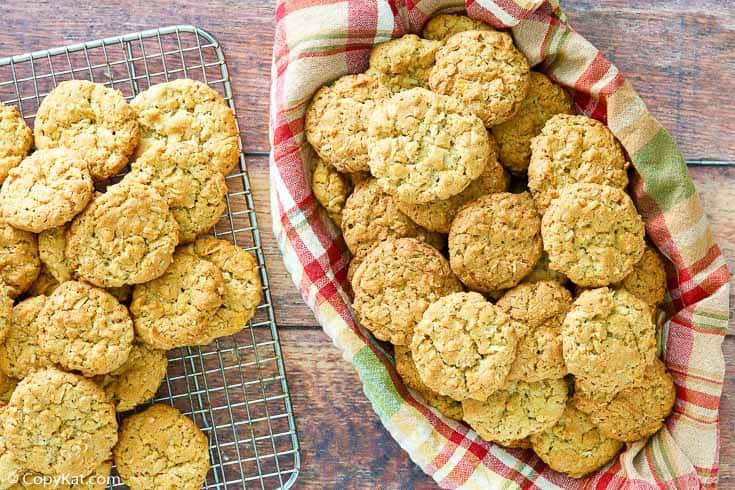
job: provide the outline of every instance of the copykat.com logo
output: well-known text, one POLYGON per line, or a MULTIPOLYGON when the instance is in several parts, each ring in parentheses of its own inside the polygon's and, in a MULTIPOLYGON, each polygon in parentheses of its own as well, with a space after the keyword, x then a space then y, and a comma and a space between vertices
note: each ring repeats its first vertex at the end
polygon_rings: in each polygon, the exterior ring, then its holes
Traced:
POLYGON ((21 483, 26 486, 30 485, 43 487, 46 486, 57 486, 84 487, 113 486, 121 485, 122 482, 119 476, 111 476, 93 475, 85 477, 56 476, 36 475, 32 475, 26 474, 21 477, 21 483))

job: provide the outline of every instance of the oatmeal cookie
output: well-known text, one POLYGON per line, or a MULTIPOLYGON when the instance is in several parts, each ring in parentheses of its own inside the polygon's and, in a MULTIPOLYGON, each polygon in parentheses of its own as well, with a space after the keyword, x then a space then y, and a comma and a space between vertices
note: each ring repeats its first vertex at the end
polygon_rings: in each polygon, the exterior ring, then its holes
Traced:
POLYGON ((153 398, 161 385, 167 371, 168 361, 166 351, 153 349, 140 342, 135 342, 128 358, 122 366, 108 374, 103 376, 99 376, 94 379, 103 389, 115 405, 117 412, 125 412, 131 410, 153 398))
POLYGON ((87 164, 77 152, 63 148, 55 148, 37 151, 22 161, 18 166, 11 169, 0 191, 0 210, 9 224, 19 229, 36 233, 61 225, 69 221, 85 208, 92 196, 94 188, 87 164))
POLYGON ((72 262, 66 253, 67 239, 69 224, 53 228, 41 232, 38 236, 38 245, 40 260, 47 268, 50 274, 60 283, 68 281, 73 279, 77 265, 72 262))
POLYGON ((213 89, 201 82, 190 79, 178 79, 172 81, 155 85, 139 94, 131 103, 141 129, 141 140, 136 152, 136 157, 144 153, 155 143, 163 141, 166 145, 177 142, 190 142, 201 148, 212 165, 225 176, 238 164, 240 153, 238 142, 238 130, 234 114, 223 98, 213 89))
POLYGON ((342 213, 347 199, 352 191, 352 184, 348 176, 339 172, 330 164, 319 158, 317 158, 312 175, 312 190, 317 201, 325 210, 337 227, 341 228, 342 224, 342 213))
POLYGON ((140 130, 134 112, 119 90, 85 80, 69 80, 61 83, 47 95, 40 105, 35 119, 34 136, 37 149, 45 149, 62 147, 73 148, 87 160, 92 178, 96 180, 103 180, 115 175, 123 169, 139 142, 140 130))
POLYGON ((446 40, 445 45, 436 52, 436 64, 431 70, 429 78, 429 86, 435 92, 457 98, 461 104, 480 118, 487 128, 503 123, 515 115, 528 92, 530 69, 527 59, 514 45, 512 37, 507 32, 474 30, 457 33, 446 40))
POLYGON ((623 389, 610 400, 601 399, 591 396, 580 390, 575 391, 574 400, 576 408, 588 414, 590 419, 605 436, 625 442, 632 442, 651 436, 661 428, 666 417, 671 413, 676 397, 674 383, 665 366, 658 358, 645 369, 641 383, 634 387, 623 389))
POLYGON ((38 296, 42 295, 49 296, 60 284, 58 280, 50 273, 46 265, 42 264, 40 272, 37 278, 31 285, 25 294, 28 297, 38 296))
POLYGON ((443 415, 449 418, 462 421, 463 417, 462 404, 459 402, 447 396, 440 395, 427 387, 421 379, 414 363, 410 349, 405 346, 394 346, 396 369, 407 387, 419 393, 430 406, 435 408, 443 415))
POLYGON ((438 41, 445 41, 450 37, 460 32, 471 31, 490 31, 494 30, 492 27, 480 21, 476 20, 464 15, 452 14, 441 14, 434 17, 428 21, 423 30, 422 36, 426 39, 438 41))
POLYGON ((108 373, 117 369, 125 363, 130 353, 134 336, 133 324, 126 308, 120 304, 113 296, 101 289, 76 281, 69 281, 60 285, 47 300, 36 320, 41 327, 39 331, 39 345, 43 354, 53 363, 68 371, 78 371, 85 376, 89 377, 108 373))
POLYGON ((3 414, 3 427, 6 440, 14 455, 26 469, 48 475, 86 476, 95 470, 101 463, 110 459, 111 451, 118 439, 115 411, 105 394, 95 383, 76 375, 49 368, 32 373, 19 384, 3 414))
POLYGON ((226 208, 225 197, 227 193, 227 187, 224 176, 211 165, 206 155, 196 146, 190 143, 157 143, 152 145, 131 164, 131 171, 124 179, 153 187, 164 199, 179 227, 179 243, 191 242, 212 228, 221 217, 226 208))
POLYGON ((452 224, 449 235, 449 252, 452 269, 464 284, 471 289, 483 292, 490 292, 515 286, 530 272, 542 254, 542 245, 540 232, 541 221, 528 194, 495 193, 481 198, 464 207, 457 215, 452 224))
POLYGON ((24 471, 24 469, 14 455, 9 450, 6 444, 5 438, 0 430, 0 489, 6 490, 11 489, 19 480, 24 471))
POLYGON ((621 189, 595 184, 573 184, 565 188, 543 216, 541 230, 544 248, 548 254, 551 268, 563 273, 579 286, 590 287, 604 286, 623 280, 641 259, 645 248, 643 220, 638 214, 630 197, 621 189))
POLYGON ((544 250, 540 258, 530 273, 523 278, 522 283, 530 283, 544 281, 555 281, 562 285, 566 285, 570 280, 563 274, 550 268, 550 264, 548 255, 544 250))
POLYGON ((37 238, 35 234, 15 228, 0 217, 0 282, 4 282, 7 289, 7 294, 12 298, 16 298, 28 289, 38 276, 41 264, 39 259, 37 238))
POLYGON ((357 184, 354 191, 347 200, 342 215, 342 226, 343 236, 348 248, 355 257, 362 256, 375 244, 388 239, 407 238, 415 238, 439 249, 443 248, 444 238, 436 233, 430 232, 419 226, 399 210, 397 200, 385 192, 375 179, 370 179, 357 184))
POLYGON ((499 144, 499 155, 501 163, 513 173, 523 173, 527 171, 531 156, 531 140, 539 134, 548 120, 556 114, 574 114, 574 105, 571 97, 563 87, 554 83, 544 74, 531 71, 530 75, 528 95, 521 103, 518 112, 512 117, 503 123, 493 127, 492 131, 499 144))
POLYGON ((41 325, 37 324, 36 319, 48 299, 44 296, 37 296, 25 300, 17 304, 13 309, 10 329, 4 343, 0 345, 0 369, 8 376, 18 379, 24 378, 32 372, 50 365, 50 361, 41 352, 39 346, 39 333, 41 325))
POLYGON ((374 46, 370 54, 368 73, 375 77, 380 83, 394 92, 411 89, 417 87, 427 88, 428 84, 429 73, 435 61, 435 55, 441 44, 440 42, 422 39, 413 34, 409 34, 374 46))
POLYGON ((107 192, 96 197, 80 216, 73 220, 67 238, 66 256, 78 265, 77 274, 83 279, 99 287, 119 287, 123 285, 144 283, 162 275, 171 263, 175 246, 178 242, 178 226, 165 201, 153 188, 135 182, 122 182, 108 188, 107 192))
POLYGON ((564 362, 561 333, 562 324, 567 313, 572 305, 572 295, 566 288, 554 281, 543 281, 541 282, 521 284, 511 289, 497 302, 497 306, 514 320, 524 325, 528 331, 523 336, 519 335, 519 344, 515 360, 508 378, 510 380, 521 380, 529 382, 560 378, 568 373, 564 362))
POLYGON ((457 100, 430 92, 424 89, 416 88, 395 95, 381 102, 372 114, 368 126, 369 163, 371 171, 386 192, 391 194, 401 201, 415 204, 447 199, 463 191, 470 183, 481 175, 490 159, 491 149, 488 134, 478 118, 466 112, 457 100))
POLYGON ((11 327, 11 318, 14 304, 12 299, 9 295, 9 290, 1 280, 0 283, 0 344, 2 344, 6 337, 11 327))
POLYGON ((643 256, 633 269, 616 287, 620 287, 625 289, 632 294, 652 306, 655 307, 664 301, 667 289, 666 276, 663 260, 659 254, 651 246, 646 246, 643 256))
POLYGON ((207 327, 217 311, 223 304, 225 285, 222 272, 215 264, 199 258, 185 248, 177 250, 172 264, 162 276, 147 283, 135 285, 130 311, 132 315, 136 333, 143 342, 156 349, 170 350, 178 347, 194 345, 208 338, 207 327))
POLYGON ((378 101, 391 95, 390 91, 378 82, 375 77, 365 74, 343 76, 331 84, 323 87, 316 92, 306 112, 304 129, 307 139, 322 160, 339 171, 349 173, 368 170, 367 122, 378 101))
POLYGON ((44 481, 53 481, 54 477, 33 472, 25 472, 16 485, 8 490, 104 490, 108 488, 108 482, 112 469, 112 461, 105 461, 99 465, 91 474, 83 478, 78 479, 68 484, 62 482, 56 483, 44 483, 44 481))
POLYGON ((435 249, 415 239, 409 238, 387 240, 377 245, 371 250, 355 273, 352 282, 354 293, 354 308, 362 325, 373 333, 377 339, 388 341, 396 345, 409 345, 414 328, 429 305, 441 297, 453 292, 461 291, 461 285, 452 272, 446 259, 435 249))
POLYGON ((504 386, 515 355, 518 337, 517 332, 520 327, 498 308, 484 299, 478 292, 448 294, 430 305, 415 328, 411 344, 412 355, 422 381, 431 389, 438 393, 461 401, 470 398, 482 401, 504 386))
POLYGON ((209 444, 207 437, 194 422, 170 406, 156 404, 141 413, 129 417, 123 422, 120 434, 120 441, 114 451, 114 461, 124 482, 134 489, 160 489, 199 490, 204 483, 210 467, 209 444))
POLYGON ((33 140, 31 130, 26 124, 17 107, 6 105, 0 102, 0 184, 2 184, 10 170, 18 165, 25 157, 28 153, 32 145, 33 140))
POLYGON ((576 183, 594 183, 624 189, 628 183, 627 170, 628 165, 621 146, 610 131, 600 122, 585 116, 577 115, 558 114, 547 121, 539 135, 531 141, 531 156, 528 168, 528 184, 539 211, 543 214, 553 200, 558 197, 566 186, 576 183))
POLYGON ((623 443, 607 437, 600 432, 585 414, 575 408, 570 402, 560 418, 554 426, 544 432, 530 436, 533 449, 540 458, 554 470, 565 473, 574 478, 580 478, 600 468, 613 459, 622 448, 623 443))
POLYGON ((548 379, 532 382, 514 381, 492 394, 484 401, 468 399, 461 401, 465 420, 484 440, 497 442, 503 445, 524 439, 529 436, 549 429, 558 421, 565 409, 568 393, 568 388, 565 379, 548 379))
POLYGON ((223 302, 206 326, 200 345, 205 345, 209 344, 218 338, 236 334, 241 331, 252 318, 262 299, 262 288, 257 261, 253 255, 230 242, 212 237, 203 237, 187 247, 187 251, 206 261, 211 262, 220 270, 224 280, 223 302))
POLYGON ((655 328, 650 307, 645 303, 624 290, 613 290, 606 287, 582 292, 563 321, 562 332, 564 359, 570 373, 575 375, 577 384, 588 393, 601 393, 614 394, 640 381, 647 366, 653 362, 656 352, 655 328))

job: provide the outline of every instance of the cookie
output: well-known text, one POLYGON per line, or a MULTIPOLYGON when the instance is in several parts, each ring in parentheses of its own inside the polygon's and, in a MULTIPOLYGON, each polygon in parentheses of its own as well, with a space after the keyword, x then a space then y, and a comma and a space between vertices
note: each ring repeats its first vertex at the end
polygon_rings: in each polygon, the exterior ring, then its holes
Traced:
POLYGON ((431 389, 438 393, 460 401, 470 398, 482 401, 504 386, 515 356, 518 338, 518 326, 498 308, 484 299, 478 292, 447 294, 430 305, 415 328, 411 344, 412 355, 422 381, 431 389))
POLYGON ((462 401, 464 419, 478 434, 482 438, 488 441, 494 441, 504 445, 508 443, 512 444, 529 436, 549 429, 558 421, 565 409, 568 393, 568 388, 565 379, 547 379, 533 382, 515 381, 510 383, 502 389, 492 394, 484 401, 468 399, 462 401))
POLYGON ((238 165, 240 154, 237 124, 233 112, 222 97, 213 89, 201 82, 189 79, 179 79, 155 85, 140 93, 131 103, 141 129, 140 143, 136 151, 136 157, 140 156, 154 144, 160 142, 167 144, 179 142, 189 142, 201 148, 207 159, 218 170, 225 175, 238 165))
POLYGON ((49 368, 32 373, 18 385, 3 415, 3 428, 7 443, 13 454, 25 468, 46 475, 86 476, 95 470, 101 463, 110 459, 111 451, 118 439, 115 411, 102 389, 92 382, 76 375, 49 368))
POLYGON ((449 397, 440 395, 428 388, 421 379, 414 363, 410 349, 405 346, 396 346, 394 350, 395 356, 396 369, 406 386, 420 394, 427 404, 436 409, 443 415, 449 418, 457 420, 462 420, 463 416, 462 405, 461 403, 449 397))
POLYGON ((528 92, 530 69, 527 59, 514 45, 512 37, 507 32, 472 30, 458 33, 447 39, 444 45, 436 52, 436 62, 430 73, 429 86, 435 92, 454 97, 467 109, 478 116, 488 128, 505 122, 517 113, 528 92))
POLYGON ((344 75, 332 83, 319 89, 314 96, 306 112, 304 129, 307 139, 322 160, 339 171, 349 173, 368 170, 367 122, 378 101, 391 95, 390 91, 378 82, 376 77, 364 74, 344 75))
POLYGON ((85 208, 92 196, 94 188, 87 164, 77 152, 64 148, 56 148, 36 151, 17 166, 11 169, 0 191, 0 209, 8 223, 19 229, 36 233, 61 225, 69 221, 85 208))
POLYGON ((655 360, 656 351, 655 328, 650 307, 645 303, 626 291, 606 288, 598 288, 581 293, 564 319, 562 332, 564 359, 570 373, 576 376, 576 381, 586 392, 614 394, 640 381, 647 366, 655 360))
POLYGON ((161 385, 166 374, 168 361, 165 351, 153 349, 140 342, 135 342, 126 361, 122 366, 106 375, 96 377, 94 381, 103 388, 106 394, 115 405, 117 412, 125 412, 131 410, 153 398, 161 385))
POLYGON ((571 97, 563 87, 554 83, 544 74, 532 71, 530 75, 528 93, 521 103, 519 108, 515 115, 506 121, 493 127, 492 132, 499 143, 499 156, 501 163, 513 173, 523 173, 527 171, 531 156, 531 140, 539 134, 548 120, 556 114, 574 114, 574 105, 571 97))
POLYGON ((41 264, 39 259, 37 238, 35 234, 15 228, 0 217, 0 282, 4 282, 7 289, 7 294, 12 298, 16 298, 28 289, 38 276, 41 264))
POLYGON ((538 208, 542 214, 567 185, 578 183, 591 183, 611 186, 622 189, 628 184, 627 171, 628 164, 621 146, 610 131, 600 122, 585 116, 577 115, 558 114, 548 120, 539 135, 531 141, 531 157, 528 169, 528 184, 538 208))
POLYGON ((543 281, 541 282, 520 284, 506 292, 497 302, 497 306, 515 321, 524 325, 526 332, 520 338, 515 360, 508 378, 510 380, 522 380, 528 382, 561 378, 568 373, 564 362, 561 332, 562 323, 572 304, 572 294, 564 287, 555 281, 543 281))
POLYGON ((554 426, 544 432, 530 436, 533 451, 553 470, 565 473, 574 478, 580 478, 602 467, 614 458, 622 448, 623 443, 607 437, 600 432, 585 414, 578 410, 570 402, 561 417, 554 426))
POLYGON ((429 305, 443 296, 453 292, 461 291, 461 285, 452 272, 446 259, 435 249, 413 238, 403 238, 381 242, 371 250, 355 273, 352 282, 354 293, 354 308, 362 325, 369 330, 380 340, 389 341, 395 345, 409 345, 414 328, 429 305))
POLYGON ((197 344, 208 338, 207 326, 218 309, 222 306, 225 287, 222 273, 218 267, 211 262, 201 259, 186 249, 180 249, 176 253, 172 264, 162 276, 147 283, 135 285, 130 311, 133 318, 136 333, 142 341, 153 348, 166 350, 197 344))
POLYGON ((463 15, 453 14, 441 14, 434 17, 428 21, 423 30, 422 36, 426 39, 438 41, 446 41, 449 37, 460 32, 471 31, 489 31, 494 30, 490 26, 482 22, 463 15))
POLYGON ((108 188, 106 192, 94 198, 84 212, 73 220, 67 236, 66 256, 76 264, 79 277, 99 287, 119 287, 123 285, 144 283, 162 275, 171 263, 175 246, 178 242, 178 226, 165 201, 153 188, 135 182, 122 182, 108 188))
POLYGON ((621 189, 595 184, 573 184, 562 190, 559 198, 554 200, 543 217, 541 229, 544 248, 548 254, 551 268, 563 273, 579 286, 590 287, 604 286, 623 280, 641 259, 645 248, 643 220, 638 214, 630 197, 621 189))
POLYGON ((449 233, 452 222, 461 208, 465 205, 485 195, 507 191, 509 179, 507 174, 497 160, 497 146, 494 142, 494 138, 490 137, 491 146, 491 153, 485 168, 480 176, 474 180, 460 193, 445 200, 436 201, 420 204, 410 204, 398 201, 398 208, 413 221, 428 230, 443 233, 449 233))
POLYGON ((589 415, 590 419, 605 436, 625 442, 633 442, 651 436, 661 428, 665 419, 670 414, 676 399, 676 392, 673 381, 664 364, 658 358, 646 368, 640 384, 620 391, 611 400, 601 399, 577 389, 574 397, 575 407, 589 415))
POLYGON ((481 175, 490 159, 491 151, 488 134, 479 119, 466 111, 456 99, 436 94, 421 88, 417 88, 399 93, 377 105, 370 118, 368 125, 368 149, 370 170, 386 192, 403 202, 415 204, 447 199, 463 191, 470 183, 481 175))
POLYGON ((483 292, 490 292, 512 287, 519 283, 532 269, 542 254, 542 245, 540 232, 541 222, 529 194, 496 193, 478 199, 462 209, 452 223, 449 235, 449 252, 452 269, 464 284, 471 289, 483 292))
POLYGON ((39 332, 41 326, 35 321, 47 300, 46 296, 37 296, 25 300, 14 306, 12 313, 11 326, 4 343, 0 344, 0 368, 7 376, 18 379, 24 378, 32 372, 50 365, 50 361, 42 353, 39 347, 39 332))
POLYGON ((667 289, 666 274, 663 261, 659 253, 647 245, 640 260, 634 267, 632 271, 620 282, 615 286, 623 288, 635 296, 653 307, 655 307, 664 301, 667 289))
POLYGON ((341 228, 342 222, 342 212, 345 206, 346 201, 352 191, 352 185, 349 176, 340 173, 334 167, 321 159, 317 158, 312 175, 312 190, 317 201, 325 209, 329 216, 336 225, 341 228))
POLYGON ((112 469, 112 461, 107 461, 102 463, 89 475, 82 478, 75 479, 68 484, 63 482, 54 483, 54 477, 33 472, 26 472, 20 478, 17 484, 8 490, 104 490, 108 488, 109 479, 112 469))
POLYGON ((380 83, 394 92, 420 87, 424 88, 428 87, 429 73, 435 61, 435 55, 441 44, 440 42, 422 39, 413 34, 409 34, 374 46, 370 53, 369 64, 369 73, 376 77, 380 83))
POLYGON ((407 238, 415 238, 439 249, 444 247, 444 238, 436 233, 430 232, 419 226, 399 210, 396 199, 385 192, 375 179, 370 179, 357 184, 354 191, 347 200, 342 215, 342 227, 343 237, 348 248, 355 257, 362 256, 377 243, 390 239, 407 238))
POLYGON ((109 373, 117 369, 125 363, 130 353, 134 336, 133 324, 126 308, 119 303, 113 296, 101 289, 76 281, 69 281, 60 285, 49 297, 36 320, 41 327, 39 331, 39 345, 43 355, 53 363, 68 371, 77 371, 88 377, 109 373))
POLYGON ((67 239, 69 224, 63 226, 52 228, 41 232, 38 236, 38 242, 39 256, 41 261, 46 267, 51 275, 59 282, 65 282, 73 279, 77 265, 72 262, 66 253, 67 239))
POLYGON ((143 412, 124 419, 120 433, 120 441, 114 451, 114 460, 123 482, 134 489, 152 489, 167 488, 183 490, 199 490, 204 483, 210 467, 209 444, 207 437, 192 420, 184 416, 177 409, 157 403, 143 412))
POLYGON ((45 149, 62 147, 75 149, 89 163, 89 171, 94 180, 103 180, 114 176, 124 168, 139 142, 140 132, 134 112, 119 90, 85 80, 69 80, 61 83, 45 97, 39 107, 35 118, 34 133, 36 149, 45 149))
POLYGON ((566 285, 570 280, 563 274, 550 268, 550 264, 548 255, 544 250, 541 256, 531 271, 523 278, 522 283, 530 283, 544 281, 555 281, 562 285, 566 285))
POLYGON ((4 437, 0 431, 0 489, 11 489, 19 480, 24 471, 24 469, 14 455, 9 450, 4 437))
POLYGON ((39 275, 26 292, 25 295, 29 297, 44 295, 48 296, 59 286, 59 282, 48 270, 45 264, 42 264, 39 275))
POLYGON ((191 242, 212 228, 219 220, 226 208, 225 197, 227 193, 227 186, 223 175, 213 167, 205 154, 196 146, 190 143, 157 143, 152 145, 131 164, 131 171, 124 179, 153 187, 164 199, 179 227, 179 243, 191 242))
POLYGON ((33 140, 31 131, 25 122, 17 107, 6 105, 0 102, 0 184, 2 184, 10 170, 20 164, 28 153, 32 145, 33 140))
POLYGON ((16 388, 18 383, 17 379, 9 377, 0 369, 0 407, 3 404, 7 404, 16 388))
POLYGON ((0 281, 0 344, 2 344, 10 329, 11 325, 11 319, 13 307, 14 305, 13 300, 9 295, 8 289, 2 281, 0 281))

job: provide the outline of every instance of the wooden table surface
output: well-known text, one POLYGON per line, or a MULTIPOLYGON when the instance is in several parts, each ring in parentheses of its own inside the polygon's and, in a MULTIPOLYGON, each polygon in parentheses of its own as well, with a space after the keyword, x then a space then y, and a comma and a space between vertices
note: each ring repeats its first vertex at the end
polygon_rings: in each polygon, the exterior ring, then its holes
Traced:
MULTIPOLYGON (((93 2, 60 0, 1 0, 0 5, 0 57, 172 24, 195 24, 212 32, 222 43, 230 68, 265 249, 302 449, 303 466, 297 488, 431 488, 435 486, 405 454, 382 427, 361 390, 357 376, 332 345, 302 301, 285 270, 271 232, 267 174, 268 133, 267 119, 274 6, 271 1, 243 0, 180 0, 165 2, 134 0, 102 0, 93 2)), ((732 219, 735 201, 735 120, 731 113, 735 91, 735 4, 714 0, 661 2, 653 0, 561 0, 574 26, 607 55, 633 83, 663 125, 674 134, 688 162, 719 242, 729 262, 735 260, 735 225, 732 219)), ((722 400, 722 448, 720 461, 722 489, 735 487, 735 379, 730 375, 725 388, 730 395, 722 400)), ((731 365, 735 359, 735 337, 727 336, 723 348, 731 365)))

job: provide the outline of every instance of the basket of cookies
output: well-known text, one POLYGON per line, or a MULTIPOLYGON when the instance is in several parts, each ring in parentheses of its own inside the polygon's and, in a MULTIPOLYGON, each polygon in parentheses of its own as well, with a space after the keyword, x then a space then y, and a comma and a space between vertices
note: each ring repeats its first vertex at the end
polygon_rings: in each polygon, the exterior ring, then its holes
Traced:
POLYGON ((515 484, 525 488, 571 488, 636 486, 696 488, 716 485, 719 442, 715 400, 719 399, 724 373, 721 345, 728 318, 729 273, 717 245, 713 243, 684 162, 669 134, 654 120, 623 75, 572 28, 556 2, 468 2, 463 12, 442 1, 405 4, 351 2, 314 17, 315 7, 284 6, 277 30, 272 98, 272 186, 274 225, 287 268, 323 327, 358 372, 377 415, 409 456, 443 487, 492 488, 515 484))

